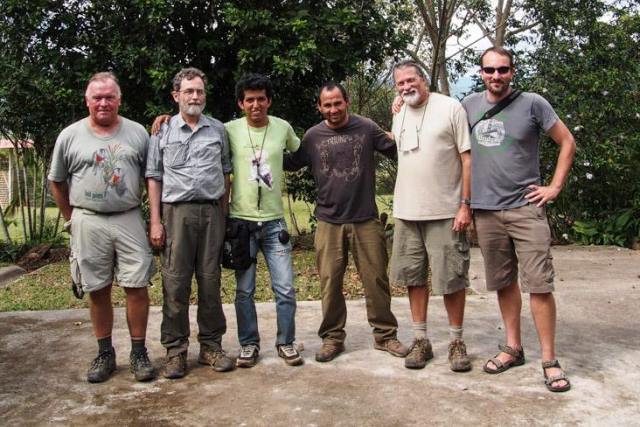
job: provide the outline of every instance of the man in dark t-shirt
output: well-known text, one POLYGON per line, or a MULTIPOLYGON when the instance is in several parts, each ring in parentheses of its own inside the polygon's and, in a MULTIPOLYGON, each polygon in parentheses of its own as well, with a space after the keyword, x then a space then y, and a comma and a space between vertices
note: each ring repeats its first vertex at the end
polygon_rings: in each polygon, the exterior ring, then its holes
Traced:
POLYGON ((349 248, 364 286, 368 320, 372 327, 375 340, 374 348, 403 358, 409 350, 397 338, 397 321, 390 308, 390 290, 387 272, 388 259, 382 225, 378 220, 378 213, 375 201, 375 171, 374 150, 394 160, 397 156, 396 145, 379 126, 369 119, 348 113, 348 94, 342 85, 329 81, 322 86, 319 93, 318 108, 325 120, 309 129, 304 136, 299 151, 285 156, 284 165, 285 170, 298 170, 306 166, 310 167, 318 190, 315 213, 318 221, 315 237, 316 261, 321 283, 323 320, 318 333, 324 342, 316 355, 317 362, 328 362, 344 351, 345 327, 347 313, 342 288, 349 248))

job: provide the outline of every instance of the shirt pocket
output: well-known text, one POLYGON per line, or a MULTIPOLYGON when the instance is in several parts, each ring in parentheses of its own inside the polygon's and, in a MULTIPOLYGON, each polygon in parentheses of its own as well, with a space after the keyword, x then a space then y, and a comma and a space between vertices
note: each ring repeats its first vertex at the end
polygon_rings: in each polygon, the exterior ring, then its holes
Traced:
POLYGON ((222 143, 219 139, 211 138, 205 138, 207 139, 202 139, 197 142, 197 149, 195 146, 194 149, 201 164, 212 166, 221 164, 222 143))
POLYGON ((185 142, 177 141, 173 142, 168 142, 165 146, 163 150, 163 166, 166 168, 170 168, 174 169, 186 167, 189 159, 189 144, 185 142))

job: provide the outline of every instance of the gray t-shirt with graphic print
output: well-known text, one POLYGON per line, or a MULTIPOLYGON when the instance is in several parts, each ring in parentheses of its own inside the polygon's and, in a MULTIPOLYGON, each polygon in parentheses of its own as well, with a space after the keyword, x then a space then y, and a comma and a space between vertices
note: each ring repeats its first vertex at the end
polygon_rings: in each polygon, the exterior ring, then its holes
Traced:
MULTIPOLYGON (((537 94, 524 92, 506 108, 493 117, 478 123, 473 129, 471 136, 472 178, 471 207, 475 209, 498 210, 520 207, 528 203, 524 196, 530 191, 526 188, 532 184, 540 185, 539 154, 539 144, 540 130, 548 131, 557 121, 558 117, 549 102, 537 94)), ((495 105, 487 101, 485 91, 470 95, 462 101, 471 125, 477 122, 481 116, 495 105)))
POLYGON ((103 213, 127 211, 140 205, 141 186, 145 168, 149 137, 143 126, 120 116, 121 124, 115 133, 106 137, 97 136, 90 130, 87 118, 74 123, 63 130, 58 137, 53 151, 51 167, 47 178, 51 181, 60 182, 69 181, 69 196, 71 206, 103 213))

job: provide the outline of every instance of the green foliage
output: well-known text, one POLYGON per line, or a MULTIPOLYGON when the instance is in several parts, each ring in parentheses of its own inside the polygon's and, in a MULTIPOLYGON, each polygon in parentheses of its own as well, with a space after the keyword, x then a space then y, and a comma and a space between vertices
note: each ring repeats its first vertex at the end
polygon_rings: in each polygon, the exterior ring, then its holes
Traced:
MULTIPOLYGON (((314 99, 317 88, 326 79, 340 81, 357 72, 362 61, 378 63, 401 49, 408 41, 408 31, 395 31, 404 9, 395 4, 380 0, 363 2, 302 0, 229 1, 215 0, 117 0, 106 2, 75 0, 60 2, 48 0, 6 0, 0 3, 0 120, 0 133, 18 139, 33 139, 40 157, 47 163, 56 137, 65 126, 86 115, 83 93, 88 77, 97 71, 112 70, 119 77, 123 95, 121 114, 142 123, 148 123, 159 114, 173 111, 176 107, 170 96, 172 76, 183 66, 194 66, 203 70, 208 78, 208 114, 225 121, 238 116, 234 93, 234 81, 245 72, 259 72, 269 75, 274 83, 275 95, 271 113, 288 119, 296 129, 306 129, 318 120, 314 99)), ((289 188, 298 198, 313 199, 307 174, 306 180, 288 180, 289 188)))
POLYGON ((345 0, 326 2, 313 0, 233 1, 210 0, 124 1, 101 2, 78 0, 60 2, 41 0, 6 0, 0 4, 0 72, 3 76, 0 86, 0 126, 4 132, 34 139, 40 154, 46 158, 59 131, 68 124, 87 114, 82 97, 86 80, 92 73, 107 69, 112 70, 119 76, 123 94, 122 114, 145 124, 159 113, 174 110, 174 104, 169 95, 171 78, 179 68, 189 65, 201 68, 209 78, 209 111, 216 117, 226 121, 238 114, 234 99, 234 81, 239 75, 249 71, 266 73, 272 77, 276 91, 272 112, 288 117, 296 127, 308 128, 315 120, 314 93, 320 83, 328 78, 340 80, 355 72, 362 60, 379 61, 401 48, 407 41, 407 34, 394 31, 399 12, 396 7, 383 1, 353 2, 345 0))
POLYGON ((573 234, 576 241, 581 244, 612 245, 631 247, 635 243, 640 242, 640 208, 631 208, 623 211, 617 214, 600 219, 580 221, 575 221, 572 227, 573 234))
MULTIPOLYGON (((638 6, 631 7, 625 2, 618 2, 614 7, 601 0, 589 0, 577 3, 540 0, 532 3, 544 24, 539 31, 539 47, 528 56, 520 67, 527 70, 519 81, 520 87, 539 93, 549 100, 575 137, 578 149, 570 178, 561 196, 549 209, 557 236, 574 231, 583 239, 589 236, 590 241, 605 241, 616 244, 629 244, 625 230, 615 225, 620 212, 636 212, 640 204, 640 182, 637 171, 640 160, 640 115, 637 108, 640 96, 640 17, 638 6), (608 236, 590 236, 595 230, 608 236)), ((557 151, 556 145, 547 140, 541 146, 541 170, 545 179, 549 179, 554 170, 557 151)))

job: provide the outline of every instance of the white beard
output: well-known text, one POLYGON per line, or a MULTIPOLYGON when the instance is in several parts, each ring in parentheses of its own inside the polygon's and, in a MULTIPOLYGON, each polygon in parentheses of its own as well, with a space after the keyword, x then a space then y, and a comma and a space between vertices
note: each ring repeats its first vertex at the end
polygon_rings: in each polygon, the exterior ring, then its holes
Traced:
POLYGON ((403 101, 408 105, 412 107, 414 107, 418 106, 420 99, 420 95, 418 91, 414 91, 414 92, 406 94, 402 96, 403 101))
POLYGON ((186 108, 185 112, 187 115, 194 116, 199 116, 205 108, 205 103, 198 105, 188 105, 186 108))

